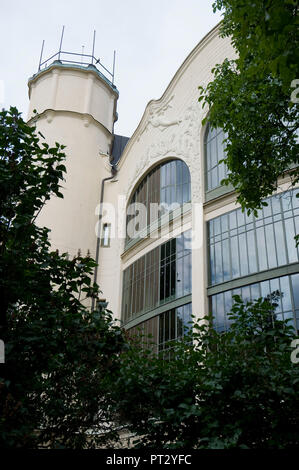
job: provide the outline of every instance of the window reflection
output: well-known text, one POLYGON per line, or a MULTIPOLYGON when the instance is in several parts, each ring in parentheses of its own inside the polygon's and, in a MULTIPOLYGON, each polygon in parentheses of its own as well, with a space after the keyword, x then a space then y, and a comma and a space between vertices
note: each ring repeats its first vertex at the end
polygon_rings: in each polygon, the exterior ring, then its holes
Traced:
POLYGON ((225 156, 224 149, 225 145, 222 141, 225 139, 225 135, 222 129, 212 129, 208 124, 207 130, 205 136, 205 144, 206 166, 206 190, 209 191, 216 188, 220 186, 221 182, 227 175, 227 166, 223 163, 219 163, 225 156))
POLYGON ((167 351, 171 350, 172 341, 182 338, 186 335, 192 324, 192 304, 188 303, 177 308, 172 309, 143 322, 134 327, 127 330, 129 339, 132 339, 136 336, 142 336, 141 346, 145 349, 151 349, 156 352, 161 351, 167 351))
POLYGON ((294 200, 297 204, 298 198, 293 198, 293 194, 299 190, 293 190, 285 193, 280 197, 275 196, 267 199, 268 206, 259 211, 258 217, 248 216, 239 209, 216 218, 208 222, 210 267, 210 286, 243 276, 289 264, 299 261, 298 252, 294 239, 295 233, 299 233, 299 216, 294 217, 297 205, 292 205, 294 200), (293 226, 298 219, 298 227, 293 226), (286 207, 285 200, 290 201, 286 207))
POLYGON ((219 331, 225 331, 229 326, 229 321, 227 315, 230 311, 233 304, 233 295, 240 295, 244 301, 252 301, 261 297, 268 297, 272 292, 279 291, 282 296, 278 299, 275 313, 280 315, 280 319, 291 319, 289 324, 294 326, 294 328, 299 329, 298 309, 299 309, 299 274, 295 274, 290 276, 285 276, 242 287, 224 292, 211 296, 210 301, 210 307, 213 315, 215 328, 219 331))
POLYGON ((187 231, 177 237, 170 240, 151 251, 136 261, 123 272, 123 278, 122 321, 127 322, 147 311, 151 310, 166 302, 182 297, 191 293, 192 287, 191 252, 190 239, 191 231, 187 231))
POLYGON ((127 240, 136 238, 152 223, 169 210, 173 210, 175 207, 169 208, 166 206, 176 204, 178 207, 183 204, 189 202, 191 198, 190 191, 190 173, 187 165, 182 160, 171 160, 158 166, 149 172, 141 182, 132 196, 129 203, 127 213, 127 240), (140 218, 136 212, 137 204, 144 204, 144 209, 140 218), (135 222, 138 218, 139 227, 135 227, 135 222))

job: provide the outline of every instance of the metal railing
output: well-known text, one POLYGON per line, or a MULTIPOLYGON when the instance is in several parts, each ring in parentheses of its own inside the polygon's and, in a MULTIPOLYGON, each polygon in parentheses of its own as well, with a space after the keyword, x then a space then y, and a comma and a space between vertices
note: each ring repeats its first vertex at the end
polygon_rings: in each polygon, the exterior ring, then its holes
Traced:
POLYGON ((113 61, 113 67, 112 72, 102 64, 99 58, 98 59, 94 56, 95 40, 96 31, 94 31, 93 39, 92 54, 87 54, 83 53, 77 53, 65 51, 62 51, 62 43, 64 32, 64 26, 63 26, 59 49, 60 50, 42 62, 42 60, 44 45, 45 41, 43 39, 42 45, 39 63, 38 72, 47 67, 49 62, 57 57, 57 61, 68 64, 84 65, 86 66, 91 65, 99 67, 99 71, 101 72, 101 68, 104 72, 103 75, 109 80, 112 85, 114 85, 115 69, 115 61, 116 53, 114 50, 113 61), (76 60, 79 56, 81 60, 76 60), (64 56, 68 56, 69 58, 64 58, 64 56))

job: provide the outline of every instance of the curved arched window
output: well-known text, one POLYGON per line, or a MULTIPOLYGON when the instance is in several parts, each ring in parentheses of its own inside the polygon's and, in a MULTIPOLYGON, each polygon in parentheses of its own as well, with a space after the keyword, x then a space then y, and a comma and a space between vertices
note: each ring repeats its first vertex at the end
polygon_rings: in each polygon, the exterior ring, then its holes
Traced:
POLYGON ((135 238, 139 238, 149 225, 156 221, 166 213, 180 207, 185 203, 190 202, 191 197, 190 192, 190 175, 188 167, 182 160, 175 159, 163 163, 155 167, 145 176, 136 189, 130 199, 127 210, 127 241, 135 238))
POLYGON ((224 151, 225 145, 223 141, 226 137, 222 129, 220 128, 213 128, 208 124, 205 135, 205 146, 206 168, 206 191, 210 191, 220 186, 221 180, 227 176, 227 167, 224 162, 218 163, 226 156, 224 151))

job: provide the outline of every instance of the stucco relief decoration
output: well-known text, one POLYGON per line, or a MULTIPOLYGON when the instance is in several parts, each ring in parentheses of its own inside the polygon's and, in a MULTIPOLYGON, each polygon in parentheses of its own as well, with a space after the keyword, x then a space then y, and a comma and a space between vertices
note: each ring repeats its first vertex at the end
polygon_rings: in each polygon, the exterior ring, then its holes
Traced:
POLYGON ((162 132, 168 128, 175 125, 179 124, 180 120, 169 120, 164 117, 165 112, 173 106, 170 104, 174 97, 173 94, 161 107, 156 109, 152 107, 149 110, 149 116, 146 122, 141 131, 137 140, 139 141, 140 137, 143 133, 148 131, 151 127, 158 128, 162 132))
POLYGON ((131 193, 133 186, 145 170, 164 157, 171 156, 181 158, 186 161, 191 171, 192 191, 193 199, 199 199, 200 195, 200 184, 198 176, 201 170, 200 159, 200 135, 201 121, 203 117, 198 103, 193 104, 188 107, 175 119, 168 118, 165 113, 173 108, 172 101, 175 96, 171 96, 160 108, 155 108, 153 104, 149 112, 149 118, 141 129, 138 139, 139 140, 143 133, 147 133, 152 128, 156 128, 159 133, 157 138, 148 146, 136 163, 135 171, 128 186, 128 190, 127 197, 131 193))

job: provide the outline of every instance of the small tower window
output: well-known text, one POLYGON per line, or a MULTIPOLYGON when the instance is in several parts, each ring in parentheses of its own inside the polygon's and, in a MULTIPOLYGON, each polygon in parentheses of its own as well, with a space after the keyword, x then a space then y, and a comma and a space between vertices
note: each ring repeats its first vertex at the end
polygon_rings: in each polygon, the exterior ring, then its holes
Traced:
POLYGON ((104 225, 103 223, 103 229, 102 233, 101 246, 104 247, 109 247, 110 245, 110 234, 111 224, 109 224, 105 223, 104 225))

